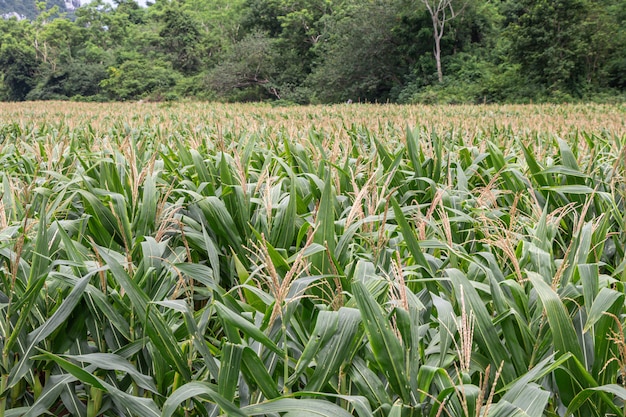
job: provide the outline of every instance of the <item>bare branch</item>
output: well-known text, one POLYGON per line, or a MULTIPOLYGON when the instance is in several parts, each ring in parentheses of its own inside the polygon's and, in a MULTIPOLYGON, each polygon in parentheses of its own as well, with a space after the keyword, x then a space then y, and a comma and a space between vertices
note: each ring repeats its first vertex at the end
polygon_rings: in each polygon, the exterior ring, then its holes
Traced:
POLYGON ((464 0, 459 11, 455 11, 453 1, 455 0, 421 0, 430 14, 433 25, 433 36, 435 43, 433 52, 436 62, 439 82, 443 82, 443 75, 441 63, 441 41, 445 32, 445 26, 446 22, 451 21, 463 12, 467 4, 467 0, 464 0))

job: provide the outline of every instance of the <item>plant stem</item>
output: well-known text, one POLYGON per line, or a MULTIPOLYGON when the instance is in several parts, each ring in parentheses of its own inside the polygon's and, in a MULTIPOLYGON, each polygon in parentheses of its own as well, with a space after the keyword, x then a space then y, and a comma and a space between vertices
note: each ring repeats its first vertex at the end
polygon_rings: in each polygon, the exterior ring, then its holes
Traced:
POLYGON ((284 322, 284 316, 281 308, 281 328, 283 339, 283 348, 285 349, 285 353, 283 369, 284 373, 283 378, 283 392, 285 395, 289 394, 290 390, 287 384, 289 377, 289 357, 287 341, 287 330, 286 326, 284 322))
POLYGON ((87 413, 87 417, 95 417, 97 416, 102 404, 103 395, 103 391, 95 387, 91 387, 90 394, 90 398, 88 402, 87 413))
MULTIPOLYGON (((0 399, 0 417, 4 417, 5 414, 6 404, 7 395, 5 393, 0 399)), ((8 382, 8 376, 9 378, 8 372, 7 374, 3 374, 0 381, 0 392, 4 392, 6 389, 8 382)), ((6 355, 2 355, 4 360, 4 356, 6 355)), ((5 361, 3 360, 4 363, 5 361)))

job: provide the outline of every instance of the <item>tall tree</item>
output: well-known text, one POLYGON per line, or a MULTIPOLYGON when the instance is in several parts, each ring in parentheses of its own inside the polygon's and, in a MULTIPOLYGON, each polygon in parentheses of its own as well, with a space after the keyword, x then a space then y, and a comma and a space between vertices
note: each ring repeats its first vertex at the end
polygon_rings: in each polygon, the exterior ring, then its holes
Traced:
POLYGON ((14 19, 0 20, 0 73, 2 76, 2 91, 4 98, 10 101, 23 101, 36 84, 39 67, 39 63, 32 42, 33 36, 31 23, 24 21, 18 21, 14 19))
POLYGON ((200 28, 193 14, 186 10, 177 2, 171 2, 164 9, 160 18, 162 26, 159 32, 162 47, 165 53, 170 56, 170 59, 174 68, 187 75, 199 72, 202 61, 201 56, 201 33, 200 28))
POLYGON ((515 0, 513 8, 513 16, 508 16, 511 21, 507 31, 511 44, 509 52, 514 62, 520 65, 522 73, 533 82, 553 92, 573 93, 586 78, 585 72, 586 60, 590 47, 584 25, 585 19, 590 10, 590 1, 583 0, 515 0))
POLYGON ((277 74, 276 65, 278 54, 275 48, 275 41, 263 33, 257 31, 252 33, 234 45, 229 51, 222 54, 222 61, 208 73, 208 81, 211 88, 219 95, 230 99, 237 98, 241 100, 257 100, 269 97, 281 99, 280 92, 275 79, 277 74))
POLYGON ((433 52, 436 63, 439 83, 443 82, 443 73, 441 61, 441 41, 444 35, 447 23, 454 19, 462 13, 465 7, 466 3, 458 3, 457 0, 422 0, 432 20, 434 44, 434 50, 433 52))
MULTIPOLYGON (((266 33, 275 43, 274 48, 279 51, 275 64, 277 71, 276 84, 282 92, 280 96, 288 100, 299 102, 308 102, 308 92, 304 92, 302 87, 311 72, 315 62, 318 58, 316 50, 326 31, 326 23, 333 10, 333 3, 329 0, 247 0, 245 4, 246 9, 242 22, 243 28, 251 32, 258 31, 266 33)), ((343 2, 338 2, 337 8, 343 8, 343 2)))
POLYGON ((325 102, 334 102, 350 100, 375 101, 385 101, 389 99, 391 90, 402 82, 402 75, 406 70, 398 51, 398 40, 394 30, 397 23, 399 1, 375 0, 366 2, 359 1, 347 2, 330 17, 326 20, 327 30, 326 36, 316 45, 317 64, 307 82, 314 91, 316 99, 325 102))

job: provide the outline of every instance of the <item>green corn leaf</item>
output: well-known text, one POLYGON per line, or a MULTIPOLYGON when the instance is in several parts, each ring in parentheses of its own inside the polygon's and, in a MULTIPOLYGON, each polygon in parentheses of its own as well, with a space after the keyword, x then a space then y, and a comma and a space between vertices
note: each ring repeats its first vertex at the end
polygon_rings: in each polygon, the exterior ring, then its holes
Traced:
POLYGON ((487 141, 487 145, 489 149, 489 157, 492 166, 495 171, 500 174, 504 181, 506 189, 512 192, 520 192, 523 188, 523 184, 507 169, 507 165, 502 150, 491 141, 487 141))
POLYGON ((482 350, 494 364, 503 364, 502 373, 502 379, 506 384, 514 379, 515 372, 509 356, 498 337, 498 332, 483 301, 476 290, 467 278, 461 271, 454 269, 446 269, 446 273, 454 286, 457 299, 460 300, 460 295, 463 291, 467 312, 468 315, 472 311, 476 319, 475 324, 475 336, 478 344, 482 350))
POLYGON ((38 225, 36 241, 34 250, 31 261, 31 266, 27 284, 27 288, 26 292, 13 307, 14 311, 18 311, 21 309, 22 313, 17 317, 17 321, 13 329, 10 334, 4 336, 7 340, 4 346, 3 354, 7 356, 20 335, 30 317, 30 312, 38 299, 40 290, 45 284, 45 275, 49 268, 51 261, 49 257, 48 244, 49 246, 46 222, 46 216, 41 216, 38 225))
MULTIPOLYGON (((59 374, 55 375, 51 375, 38 398, 36 400, 31 407, 25 408, 21 413, 15 416, 29 417, 36 417, 48 413, 48 411, 58 399, 67 385, 77 380, 75 376, 71 374, 59 374)), ((15 411, 16 409, 7 410, 5 417, 12 411, 15 411)), ((88 373, 90 368, 85 368, 88 373)))
POLYGON ((209 400, 219 405, 228 416, 239 417, 245 417, 249 415, 239 410, 239 408, 218 394, 215 386, 205 382, 190 382, 180 387, 170 395, 163 405, 161 417, 171 417, 177 410, 180 404, 189 399, 195 398, 209 400))
POLYGON ((39 220, 34 250, 31 262, 30 275, 29 273, 28 285, 31 286, 37 281, 43 278, 49 268, 51 261, 48 247, 50 243, 48 237, 46 221, 46 216, 42 215, 39 220))
POLYGON ((490 408, 489 413, 489 417, 532 417, 527 414, 521 409, 506 401, 500 400, 490 408))
POLYGON ((296 224, 297 216, 297 185, 295 177, 292 170, 288 168, 289 176, 289 192, 284 198, 277 208, 276 218, 273 227, 271 235, 275 247, 288 249, 294 240, 297 228, 296 224), (287 201, 286 205, 284 201, 287 201))
POLYGON ((580 282, 582 285, 582 289, 584 301, 584 305, 588 307, 592 305, 599 291, 600 284, 599 281, 599 269, 597 264, 589 264, 579 263, 574 271, 575 277, 574 276, 575 282, 580 282))
MULTIPOLYGON (((546 283, 542 277, 535 273, 527 271, 527 274, 541 301, 550 326, 554 348, 557 358, 568 353, 572 354, 573 358, 579 363, 584 363, 584 356, 576 331, 564 305, 559 297, 550 286, 546 283)), ((556 370, 555 377, 557 385, 564 404, 568 405, 580 390, 589 387, 589 384, 597 385, 592 376, 586 371, 582 365, 575 366, 568 360, 563 369, 556 370)))
POLYGON ((256 340, 275 353, 280 355, 284 355, 284 353, 276 344, 255 325, 244 318, 240 315, 219 302, 215 302, 215 306, 219 317, 226 323, 235 327, 242 331, 246 335, 256 340))
MULTIPOLYGON (((316 220, 316 228, 314 238, 314 242, 327 248, 332 254, 336 246, 334 224, 335 219, 334 200, 334 194, 330 175, 328 175, 322 189, 322 193, 316 220)), ((330 266, 330 260, 326 252, 320 252, 311 257, 313 267, 319 274, 328 275, 334 272, 330 266)))
POLYGON ((263 415, 274 413, 296 413, 300 415, 326 417, 349 417, 353 415, 335 404, 323 400, 307 399, 282 398, 263 403, 249 406, 240 409, 246 416, 263 415))
POLYGON ((579 172, 580 170, 576 158, 567 142, 557 137, 557 142, 558 142, 562 165, 574 171, 579 172))
POLYGON ((88 285, 85 291, 87 295, 88 305, 92 311, 92 314, 103 314, 108 319, 110 324, 117 329, 126 340, 131 340, 131 335, 130 325, 123 315, 108 302, 106 296, 98 289, 90 285, 88 285))
POLYGON ((149 300, 147 296, 138 285, 136 281, 131 279, 126 272, 115 258, 109 254, 105 248, 100 247, 96 247, 100 255, 109 267, 110 271, 116 280, 124 289, 130 300, 133 308, 137 310, 139 319, 143 321, 146 327, 146 331, 150 339, 167 363, 171 366, 187 380, 191 379, 191 374, 186 361, 171 329, 166 325, 162 316, 156 309, 148 308, 149 304, 149 300))
POLYGON ((521 409, 530 417, 541 417, 543 416, 551 396, 550 392, 542 389, 538 386, 534 385, 529 385, 518 398, 516 398, 513 404, 521 409))
POLYGON ((588 318, 585 327, 591 329, 591 323, 593 323, 593 332, 594 342, 593 346, 594 356, 594 363, 591 371, 593 377, 597 380, 599 384, 609 384, 614 382, 614 377, 618 372, 619 366, 619 362, 613 359, 619 357, 619 347, 610 335, 617 334, 620 330, 617 321, 617 317, 623 312, 624 306, 624 293, 607 288, 603 288, 597 296, 588 314, 588 318))
POLYGON ((204 285, 211 290, 218 294, 223 294, 224 291, 215 280, 215 275, 213 269, 206 266, 207 265, 185 262, 183 263, 177 263, 172 265, 175 271, 179 272, 196 281, 199 283, 204 285))
POLYGON ((157 207, 160 197, 159 193, 156 187, 156 180, 159 175, 154 173, 147 176, 143 183, 142 192, 142 199, 139 208, 134 217, 134 227, 137 237, 150 235, 154 229, 157 216, 157 207))
POLYGON ((214 196, 210 196, 198 202, 198 206, 200 207, 206 218, 206 220, 214 232, 225 239, 228 246, 236 250, 241 247, 242 240, 234 221, 226 206, 222 200, 214 196))
POLYGON ((408 127, 406 129, 406 141, 407 145, 406 147, 409 158, 412 164, 413 169, 416 177, 423 177, 422 165, 422 159, 423 155, 419 146, 418 142, 419 138, 417 132, 413 131, 408 127))
POLYGON ((439 336, 440 340, 439 345, 439 366, 444 366, 448 352, 452 344, 457 330, 456 319, 456 315, 452 306, 449 301, 433 294, 432 299, 433 305, 437 312, 437 320, 440 324, 440 331, 439 336))
POLYGON ((22 337, 22 332, 29 318, 29 314, 27 312, 31 311, 40 296, 40 292, 45 283, 45 279, 43 277, 39 280, 35 281, 32 285, 28 287, 22 297, 14 304, 13 309, 16 311, 24 311, 24 314, 20 314, 14 327, 7 339, 3 349, 3 354, 7 356, 12 349, 19 337, 22 337))
POLYGON ((64 389, 61 392, 60 398, 70 414, 76 416, 86 416, 87 412, 87 405, 83 403, 77 394, 76 386, 71 385, 65 385, 64 389))
POLYGON ((583 362, 583 354, 572 322, 563 303, 559 297, 540 275, 532 272, 527 272, 527 274, 541 300, 550 325, 555 351, 558 357, 567 353, 572 353, 579 361, 583 362))
POLYGON ((153 399, 149 398, 144 398, 131 395, 111 385, 104 383, 107 391, 111 396, 113 401, 118 404, 121 408, 125 408, 130 415, 145 417, 159 417, 161 414, 153 399))
POLYGON ((436 376, 443 380, 449 379, 449 377, 444 368, 428 366, 429 365, 422 365, 419 370, 417 378, 418 386, 419 397, 419 401, 422 403, 426 401, 427 395, 428 393, 432 392, 431 386, 436 376))
POLYGON ((61 357, 48 352, 44 352, 36 358, 46 358, 53 361, 76 378, 81 381, 108 393, 112 396, 113 400, 128 410, 135 415, 145 417, 156 417, 161 414, 152 399, 137 397, 126 393, 92 375, 91 372, 72 363, 61 357))
POLYGON ((226 342, 222 348, 222 355, 220 363, 221 363, 218 378, 218 393, 227 400, 232 402, 234 399, 238 384, 239 372, 241 364, 243 349, 241 346, 226 342))
POLYGON ((13 387, 23 377, 30 371, 32 362, 31 356, 37 345, 51 334, 60 326, 65 323, 67 319, 82 298, 85 289, 89 281, 90 275, 80 279, 66 298, 62 302, 53 315, 48 318, 41 326, 30 332, 27 338, 27 343, 23 351, 22 356, 16 366, 11 369, 8 380, 7 388, 13 387))
POLYGON ((339 316, 338 312, 332 311, 321 311, 318 315, 315 327, 296 365, 293 373, 288 380, 287 385, 292 385, 295 381, 309 365, 319 351, 333 335, 337 329, 339 316))
POLYGON ((132 250, 133 242, 133 234, 131 230, 131 225, 128 214, 128 208, 129 204, 123 195, 114 193, 109 193, 107 197, 111 199, 111 205, 115 219, 117 223, 117 229, 121 235, 122 242, 127 251, 132 250))
POLYGON ((596 297, 588 313, 587 320, 583 329, 583 332, 587 332, 602 318, 606 316, 605 312, 611 311, 613 306, 617 303, 622 307, 624 299, 624 294, 607 288, 602 288, 596 297))
POLYGON ((248 347, 243 348, 242 361, 242 372, 248 377, 250 381, 254 381, 266 398, 271 399, 279 397, 280 395, 278 387, 276 383, 272 378, 267 369, 266 366, 252 349, 248 347))
POLYGON ((380 369, 385 375, 393 389, 403 400, 406 404, 410 402, 410 387, 404 364, 404 353, 401 344, 391 329, 390 325, 382 310, 376 301, 369 293, 363 284, 356 280, 352 285, 352 289, 359 309, 363 317, 363 323, 372 351, 380 369))
POLYGON ((86 210, 91 215, 88 222, 89 229, 97 243, 101 245, 108 245, 114 241, 114 237, 121 238, 122 234, 119 228, 118 223, 114 215, 109 208, 104 205, 96 195, 89 191, 83 190, 79 190, 80 195, 83 197, 86 210))
POLYGON ((390 404, 393 402, 385 389, 385 385, 378 376, 368 367, 366 362, 359 356, 355 356, 349 369, 349 374, 352 381, 358 389, 361 394, 368 398, 371 404, 378 408, 385 404, 390 404))
POLYGON ((44 351, 40 349, 41 353, 33 358, 38 360, 47 359, 54 362, 67 372, 74 376, 77 379, 92 386, 104 391, 106 390, 102 380, 94 376, 88 371, 59 356, 49 352, 44 351))
POLYGON ((594 191, 592 188, 584 185, 556 185, 552 186, 546 186, 540 187, 540 190, 545 191, 550 191, 562 194, 587 195, 591 195, 594 191))
MULTIPOLYGON (((187 334, 192 338, 194 346, 202 357, 207 368, 214 377, 218 376, 219 372, 217 364, 214 358, 204 340, 204 336, 200 331, 199 327, 187 303, 181 300, 165 300, 167 301, 155 302, 155 303, 175 310, 183 314, 184 319, 187 330, 187 334)), ((184 265, 200 267, 203 265, 191 264, 180 264, 184 265)), ((193 276, 198 277, 198 275, 193 276)))
POLYGON ((361 322, 361 315, 357 309, 343 307, 338 310, 338 316, 337 331, 332 336, 315 357, 316 367, 305 388, 309 391, 313 392, 321 390, 331 377, 336 376, 341 366, 345 363, 350 362, 362 338, 359 330, 359 326, 361 322))
POLYGON ((526 146, 520 142, 520 146, 523 152, 525 159, 530 171, 538 185, 542 187, 555 185, 553 180, 551 176, 548 176, 543 173, 543 168, 539 164, 536 159, 533 151, 526 146))
POLYGON ((67 358, 80 362, 90 364, 100 369, 102 369, 126 373, 131 376, 138 386, 152 392, 157 393, 157 389, 151 377, 143 374, 138 371, 134 365, 124 358, 118 355, 109 353, 90 353, 92 354, 76 355, 66 355, 67 358))
MULTIPOLYGON (((619 399, 623 402, 626 402, 626 389, 620 385, 614 384, 608 384, 600 386, 588 388, 579 392, 573 400, 569 404, 565 416, 569 416, 575 413, 594 395, 601 393, 611 394, 619 399)), ((616 415, 620 415, 622 412, 619 407, 613 405, 612 410, 616 415)))
POLYGON ((249 206, 242 188, 246 184, 239 184, 239 179, 236 180, 231 171, 233 164, 227 162, 225 154, 222 153, 219 164, 221 185, 222 185, 222 193, 221 197, 237 228, 238 235, 244 237, 243 241, 247 240, 248 226, 250 221, 249 212, 249 206))
POLYGON ((417 239, 412 229, 409 225, 400 206, 394 197, 391 201, 395 215, 395 219, 402 231, 403 236, 408 248, 416 263, 422 267, 425 272, 426 277, 429 278, 433 276, 430 264, 429 264, 424 256, 417 239))

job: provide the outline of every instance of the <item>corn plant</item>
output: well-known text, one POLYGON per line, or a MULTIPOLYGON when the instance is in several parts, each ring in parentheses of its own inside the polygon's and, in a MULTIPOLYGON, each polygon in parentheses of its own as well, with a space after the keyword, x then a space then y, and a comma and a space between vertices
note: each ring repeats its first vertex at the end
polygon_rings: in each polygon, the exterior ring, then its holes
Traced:
POLYGON ((488 108, 504 119, 523 110, 528 124, 536 119, 536 131, 514 125, 481 126, 470 133, 468 125, 482 108, 463 108, 466 119, 454 119, 451 108, 365 106, 278 110, 267 107, 188 104, 180 110, 147 106, 151 112, 140 117, 129 105, 102 117, 81 106, 78 118, 52 122, 45 110, 33 120, 0 124, 0 350, 0 416, 44 415, 111 416, 319 415, 324 416, 599 416, 624 414, 626 374, 624 223, 624 140, 617 124, 614 131, 593 128, 597 108, 564 107, 588 130, 542 131, 546 107, 488 108), (417 114, 456 123, 406 128, 407 117, 417 114), (383 112, 389 123, 372 124, 366 120, 383 112), (204 117, 184 113, 182 109, 202 110, 204 117))

